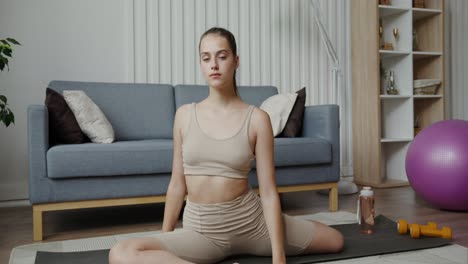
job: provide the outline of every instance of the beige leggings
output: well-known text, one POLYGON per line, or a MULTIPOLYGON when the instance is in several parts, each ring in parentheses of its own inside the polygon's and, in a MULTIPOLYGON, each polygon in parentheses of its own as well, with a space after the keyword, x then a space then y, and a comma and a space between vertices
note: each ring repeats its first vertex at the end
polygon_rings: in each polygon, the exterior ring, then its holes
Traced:
MULTIPOLYGON (((261 205, 261 201, 259 197, 252 189, 245 194, 240 196, 229 202, 210 204, 197 204, 187 200, 183 216, 183 228, 174 231, 155 235, 157 239, 167 247, 170 252, 186 260, 197 263, 215 263, 231 255, 244 254, 249 254, 263 256, 271 256, 271 244, 261 205)), ((297 255, 302 253, 311 242, 314 230, 311 222, 291 217, 283 214, 285 237, 285 245, 286 255, 297 255)))

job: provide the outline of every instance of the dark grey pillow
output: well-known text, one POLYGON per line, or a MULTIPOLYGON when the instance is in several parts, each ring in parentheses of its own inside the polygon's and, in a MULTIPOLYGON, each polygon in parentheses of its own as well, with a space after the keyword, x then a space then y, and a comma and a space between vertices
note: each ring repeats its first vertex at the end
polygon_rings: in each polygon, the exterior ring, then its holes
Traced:
POLYGON ((52 89, 48 88, 46 90, 46 95, 45 104, 48 110, 49 122, 49 140, 51 145, 60 144, 78 144, 90 141, 82 132, 73 113, 66 102, 63 96, 59 93, 52 89))
POLYGON ((297 137, 301 136, 302 132, 303 120, 305 108, 306 91, 305 87, 304 87, 296 92, 298 94, 295 103, 284 128, 280 136, 283 137, 297 137))

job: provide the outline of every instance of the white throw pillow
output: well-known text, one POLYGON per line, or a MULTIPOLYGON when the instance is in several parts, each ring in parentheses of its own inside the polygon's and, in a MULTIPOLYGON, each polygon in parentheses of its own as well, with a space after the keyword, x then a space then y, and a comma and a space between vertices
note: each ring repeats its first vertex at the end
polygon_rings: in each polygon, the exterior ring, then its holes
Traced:
POLYGON ((274 95, 268 98, 261 104, 260 109, 261 109, 267 112, 270 118, 272 125, 273 133, 275 137, 280 134, 284 128, 287 122, 289 116, 291 112, 297 97, 297 93, 289 93, 287 94, 280 94, 274 95))
POLYGON ((114 131, 112 126, 98 106, 86 95, 84 91, 78 90, 65 90, 63 93, 64 98, 70 108, 74 114, 77 121, 81 129, 90 139, 93 143, 112 143, 115 139, 114 131))

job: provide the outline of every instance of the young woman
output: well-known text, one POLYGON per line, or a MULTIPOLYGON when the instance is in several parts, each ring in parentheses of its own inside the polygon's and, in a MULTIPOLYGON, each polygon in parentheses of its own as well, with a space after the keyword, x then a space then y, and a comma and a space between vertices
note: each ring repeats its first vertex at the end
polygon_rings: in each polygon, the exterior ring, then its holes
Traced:
POLYGON ((273 131, 268 114, 260 109, 247 104, 238 96, 235 78, 235 74, 239 64, 235 39, 231 32, 221 28, 211 28, 201 36, 199 45, 200 65, 209 87, 209 96, 201 102, 183 105, 176 112, 173 132, 174 146, 173 167, 171 179, 167 192, 163 224, 163 233, 150 237, 130 239, 120 242, 111 249, 109 259, 110 264, 131 263, 215 263, 231 255, 238 254, 251 254, 265 256, 272 256, 273 263, 286 263, 285 255, 332 252, 340 251, 343 246, 343 237, 338 231, 320 223, 296 219, 282 214, 276 186, 273 153, 273 131), (259 197, 249 186, 247 176, 255 158, 260 195, 259 197), (188 195, 183 215, 183 228, 174 231, 186 194, 188 195))

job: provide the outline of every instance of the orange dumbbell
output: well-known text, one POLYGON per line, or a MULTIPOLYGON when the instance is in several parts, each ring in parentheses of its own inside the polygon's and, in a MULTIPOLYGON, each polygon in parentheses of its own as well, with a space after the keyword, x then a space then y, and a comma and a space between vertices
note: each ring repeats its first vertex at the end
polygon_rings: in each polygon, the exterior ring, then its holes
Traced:
POLYGON ((452 232, 451 228, 447 227, 443 227, 443 228, 439 230, 437 229, 433 229, 421 228, 421 226, 417 225, 410 225, 410 234, 412 238, 418 238, 422 235, 427 236, 434 236, 441 237, 447 239, 451 239, 452 237, 452 232))
MULTIPOLYGON (((400 219, 398 221, 397 229, 398 227, 398 232, 401 234, 407 234, 409 229, 412 224, 408 224, 406 220, 400 219)), ((437 224, 434 222, 429 222, 425 225, 418 225, 422 229, 437 229, 437 224)), ((415 224, 413 225, 417 225, 418 224, 415 224)))

